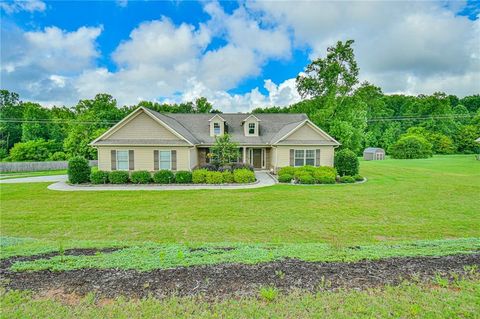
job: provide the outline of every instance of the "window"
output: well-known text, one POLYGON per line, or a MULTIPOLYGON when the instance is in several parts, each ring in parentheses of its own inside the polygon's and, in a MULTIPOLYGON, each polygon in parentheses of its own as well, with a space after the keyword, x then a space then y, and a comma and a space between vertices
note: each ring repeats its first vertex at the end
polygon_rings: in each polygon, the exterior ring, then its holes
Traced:
POLYGON ((159 168, 161 169, 165 169, 170 170, 171 168, 171 151, 159 151, 159 168))
POLYGON ((220 123, 216 122, 214 122, 214 135, 220 135, 221 133, 220 123))
POLYGON ((315 150, 295 150, 294 157, 294 166, 301 166, 308 165, 315 166, 315 150))
POLYGON ((295 166, 304 166, 305 164, 305 150, 295 150, 295 166))
POLYGON ((118 151, 116 152, 116 156, 117 164, 116 162, 117 168, 117 170, 129 170, 129 154, 128 150, 124 150, 126 151, 118 151))
POLYGON ((255 133, 255 123, 249 123, 248 127, 248 131, 249 135, 254 135, 255 133))
POLYGON ((315 150, 306 150, 305 165, 308 165, 315 166, 315 150))

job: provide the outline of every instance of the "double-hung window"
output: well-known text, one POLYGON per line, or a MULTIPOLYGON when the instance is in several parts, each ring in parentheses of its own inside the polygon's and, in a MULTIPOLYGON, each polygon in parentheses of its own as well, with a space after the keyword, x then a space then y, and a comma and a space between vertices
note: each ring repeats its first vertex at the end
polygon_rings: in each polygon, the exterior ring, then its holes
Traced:
POLYGON ((220 123, 216 122, 212 124, 215 126, 213 127, 214 131, 214 135, 219 135, 221 134, 221 130, 220 123))
POLYGON ((255 128, 256 124, 254 123, 249 123, 248 126, 248 131, 249 135, 254 135, 255 133, 255 128))
POLYGON ((128 150, 120 150, 116 152, 117 170, 129 170, 129 154, 128 150))
POLYGON ((294 166, 301 166, 308 165, 315 166, 315 150, 310 150, 296 149, 294 155, 294 166))
POLYGON ((170 170, 171 168, 171 151, 159 151, 159 168, 162 169, 170 170))

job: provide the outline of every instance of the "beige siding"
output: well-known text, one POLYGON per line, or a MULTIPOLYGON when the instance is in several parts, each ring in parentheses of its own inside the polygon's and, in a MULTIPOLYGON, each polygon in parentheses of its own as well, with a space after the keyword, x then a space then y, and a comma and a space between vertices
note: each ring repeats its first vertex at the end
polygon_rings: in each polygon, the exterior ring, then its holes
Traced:
MULTIPOLYGON (((289 161, 290 157, 290 149, 320 149, 320 166, 333 166, 334 160, 334 146, 316 146, 318 147, 312 146, 307 147, 297 146, 278 146, 276 150, 276 154, 277 168, 288 166, 290 165, 289 161)), ((272 156, 273 161, 275 161, 275 156, 272 156)))
POLYGON ((182 140, 159 123, 143 112, 141 112, 131 120, 121 127, 115 132, 107 138, 103 139, 145 139, 152 138, 157 139, 178 140, 182 140))
POLYGON ((325 135, 312 128, 308 123, 306 123, 285 139, 285 141, 294 140, 314 140, 329 141, 330 139, 325 135))
POLYGON ((191 170, 189 154, 190 151, 188 147, 106 147, 102 146, 98 148, 98 166, 100 170, 111 171, 111 150, 134 150, 134 166, 136 171, 141 170, 154 171, 154 150, 177 150, 177 170, 191 170))
POLYGON ((193 168, 198 165, 198 152, 197 148, 191 148, 189 149, 190 155, 190 169, 194 169, 193 168))

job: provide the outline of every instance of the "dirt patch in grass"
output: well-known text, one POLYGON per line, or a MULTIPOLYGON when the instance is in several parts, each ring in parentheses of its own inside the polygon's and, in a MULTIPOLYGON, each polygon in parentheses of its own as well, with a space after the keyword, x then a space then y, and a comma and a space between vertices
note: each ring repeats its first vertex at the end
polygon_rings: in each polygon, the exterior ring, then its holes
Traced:
MULTIPOLYGON (((60 255, 60 252, 59 251, 47 253, 28 256, 17 256, 0 260, 0 275, 4 272, 12 265, 16 262, 27 261, 32 261, 40 259, 48 259, 60 255)), ((117 247, 113 248, 105 248, 101 249, 89 248, 82 248, 66 249, 63 254, 66 256, 81 256, 94 255, 98 253, 109 253, 125 248, 123 247, 117 247)))
POLYGON ((473 266, 480 267, 480 254, 467 254, 438 257, 393 258, 373 261, 369 260, 351 263, 331 262, 306 262, 292 259, 252 265, 238 264, 226 264, 186 267, 142 272, 134 270, 98 269, 84 269, 61 272, 44 271, 32 272, 15 272, 3 268, 0 277, 3 286, 7 289, 32 290, 43 294, 54 291, 81 296, 93 291, 101 298, 114 298, 120 296, 139 298, 150 296, 161 298, 174 295, 183 296, 204 295, 207 299, 237 296, 257 295, 260 287, 273 286, 283 291, 299 289, 308 291, 346 289, 363 289, 386 285, 395 285, 407 280, 431 281, 438 274, 451 278, 454 273, 462 275, 466 273, 465 266, 473 266))

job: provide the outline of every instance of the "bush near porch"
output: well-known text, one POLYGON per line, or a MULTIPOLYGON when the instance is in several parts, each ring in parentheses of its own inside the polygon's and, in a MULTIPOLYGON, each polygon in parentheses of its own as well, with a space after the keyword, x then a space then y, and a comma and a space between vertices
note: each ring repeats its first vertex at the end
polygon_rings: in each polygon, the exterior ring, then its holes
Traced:
POLYGON ((337 172, 335 168, 329 167, 325 167, 303 166, 301 167, 285 167, 281 168, 278 172, 278 181, 281 183, 311 184, 335 184, 336 182, 345 183, 349 183, 363 180, 363 177, 357 174, 353 177, 349 175, 345 175, 337 179, 337 172))

